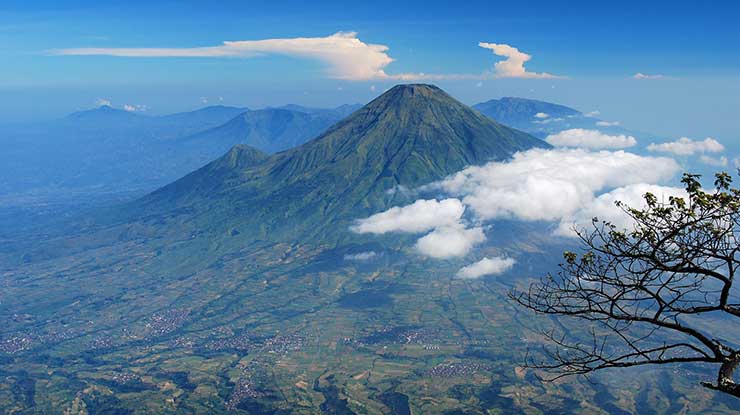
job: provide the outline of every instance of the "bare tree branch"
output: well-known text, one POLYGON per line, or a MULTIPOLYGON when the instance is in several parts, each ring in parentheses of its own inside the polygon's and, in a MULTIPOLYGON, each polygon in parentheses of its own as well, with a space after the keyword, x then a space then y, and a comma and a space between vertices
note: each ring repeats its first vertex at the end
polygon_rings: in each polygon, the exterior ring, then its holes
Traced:
POLYGON ((544 362, 527 362, 528 366, 553 374, 555 379, 570 375, 585 375, 601 369, 645 365, 701 362, 719 364, 717 383, 701 383, 706 387, 740 397, 740 386, 732 379, 740 361, 740 351, 732 344, 707 331, 708 324, 697 324, 699 318, 723 318, 733 324, 740 315, 740 305, 733 287, 734 277, 740 265, 738 235, 740 220, 740 190, 731 188, 731 177, 725 173, 718 173, 713 192, 703 191, 696 175, 684 174, 687 199, 673 197, 662 203, 651 193, 644 194, 645 207, 640 209, 616 203, 633 221, 632 229, 621 229, 611 223, 594 219, 590 229, 575 229, 585 249, 581 255, 571 252, 564 252, 565 261, 556 275, 547 275, 524 291, 511 291, 510 297, 523 306, 542 314, 574 317, 591 323, 590 342, 558 336, 553 330, 542 333, 549 345, 543 348, 544 362))

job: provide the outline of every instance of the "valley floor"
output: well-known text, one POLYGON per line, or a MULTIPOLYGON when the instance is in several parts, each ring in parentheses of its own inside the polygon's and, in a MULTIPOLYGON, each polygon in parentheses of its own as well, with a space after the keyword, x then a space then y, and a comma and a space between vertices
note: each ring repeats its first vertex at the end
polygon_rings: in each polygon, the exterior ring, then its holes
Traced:
POLYGON ((77 254, 4 269, 1 274, 0 317, 8 323, 0 331, 0 409, 5 413, 324 413, 328 414, 595 413, 729 413, 740 410, 740 405, 696 385, 710 375, 701 368, 651 368, 639 371, 614 371, 590 380, 574 378, 552 383, 539 381, 537 374, 521 367, 528 349, 536 351, 541 340, 538 331, 553 324, 512 306, 506 295, 510 288, 548 269, 551 256, 523 244, 518 274, 468 282, 453 278, 456 263, 431 263, 386 249, 371 261, 346 260, 348 249, 256 242, 207 264, 184 253, 219 249, 195 237, 168 244, 169 248, 152 248, 153 244, 121 242, 77 254))

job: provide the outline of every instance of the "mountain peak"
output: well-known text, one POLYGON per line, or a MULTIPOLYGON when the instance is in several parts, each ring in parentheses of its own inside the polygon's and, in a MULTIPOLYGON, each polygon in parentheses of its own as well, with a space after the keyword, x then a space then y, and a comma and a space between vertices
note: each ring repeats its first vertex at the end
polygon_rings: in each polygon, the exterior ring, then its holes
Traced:
POLYGON ((399 102, 409 100, 455 100, 435 85, 427 84, 401 84, 393 87, 381 95, 374 101, 383 102, 399 102))
POLYGON ((232 169, 244 169, 255 165, 267 159, 268 155, 261 151, 245 144, 236 144, 223 156, 212 163, 232 169))
POLYGON ((445 92, 435 85, 431 84, 415 83, 417 84, 399 84, 389 89, 386 93, 402 91, 404 92, 428 94, 439 93, 447 94, 445 92))

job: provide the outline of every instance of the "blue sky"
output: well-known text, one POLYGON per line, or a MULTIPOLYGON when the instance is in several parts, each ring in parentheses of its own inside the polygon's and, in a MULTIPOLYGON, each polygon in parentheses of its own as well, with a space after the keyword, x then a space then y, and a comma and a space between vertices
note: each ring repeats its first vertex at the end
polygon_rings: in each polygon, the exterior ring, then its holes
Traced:
POLYGON ((508 95, 535 98, 566 104, 584 111, 599 110, 604 118, 618 120, 631 129, 650 131, 670 137, 715 137, 729 142, 740 138, 736 112, 740 105, 739 5, 732 1, 712 2, 711 8, 700 2, 578 2, 407 2, 209 2, 105 2, 25 2, 5 0, 0 7, 0 122, 55 117, 75 110, 92 107, 98 99, 110 100, 115 106, 134 105, 146 106, 149 113, 169 113, 215 103, 256 107, 289 103, 324 106, 367 101, 399 81, 402 74, 415 74, 420 82, 434 82, 468 104, 508 95), (299 53, 276 53, 259 43, 249 56, 152 57, 84 56, 59 52, 68 49, 168 48, 177 49, 220 46, 225 41, 257 41, 266 39, 325 38, 339 32, 356 32, 355 38, 364 45, 383 45, 392 63, 373 67, 373 56, 344 55, 328 59, 299 53), (548 73, 564 78, 526 78, 520 73, 493 68, 495 63, 508 59, 477 45, 481 42, 509 45, 532 57, 523 65, 526 75, 548 73), (379 69, 388 77, 356 75, 379 69), (637 72, 661 79, 633 79, 637 72), (346 69, 341 60, 361 63, 346 69))

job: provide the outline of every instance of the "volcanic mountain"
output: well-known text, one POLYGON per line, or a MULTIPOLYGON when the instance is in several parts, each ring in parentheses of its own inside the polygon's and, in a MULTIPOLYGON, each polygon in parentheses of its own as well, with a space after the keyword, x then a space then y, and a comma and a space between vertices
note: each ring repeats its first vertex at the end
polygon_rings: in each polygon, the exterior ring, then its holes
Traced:
MULTIPOLYGON (((231 168, 214 169, 211 164, 151 194, 138 202, 135 211, 148 215, 172 217, 173 212, 183 212, 201 226, 197 231, 223 231, 233 227, 259 238, 329 235, 337 226, 345 228, 355 218, 404 202, 404 193, 392 191, 400 187, 413 188, 442 178, 467 166, 508 158, 516 152, 536 147, 549 147, 546 143, 530 135, 499 124, 456 100, 434 85, 398 85, 336 124, 318 137, 298 147, 274 155, 266 159, 245 156, 249 163, 229 163, 223 159, 214 163, 231 168)), ((239 147, 225 156, 228 160, 241 159, 237 153, 249 151, 247 147, 239 147)))

